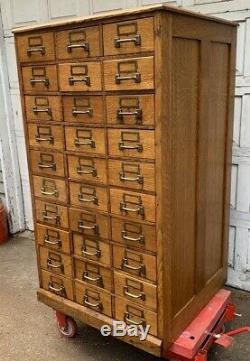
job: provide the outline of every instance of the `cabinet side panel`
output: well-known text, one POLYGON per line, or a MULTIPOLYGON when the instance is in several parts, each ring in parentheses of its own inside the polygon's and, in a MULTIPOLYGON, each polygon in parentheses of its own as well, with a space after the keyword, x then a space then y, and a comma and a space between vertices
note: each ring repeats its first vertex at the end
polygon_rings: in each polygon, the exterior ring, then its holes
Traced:
POLYGON ((197 130, 198 108, 199 84, 200 42, 196 40, 192 40, 179 38, 173 38, 172 43, 173 48, 172 53, 172 119, 172 145, 173 153, 171 169, 172 179, 172 198, 173 228, 174 240, 171 245, 172 263, 172 310, 174 316, 193 296, 195 292, 195 249, 196 205, 196 190, 197 130))

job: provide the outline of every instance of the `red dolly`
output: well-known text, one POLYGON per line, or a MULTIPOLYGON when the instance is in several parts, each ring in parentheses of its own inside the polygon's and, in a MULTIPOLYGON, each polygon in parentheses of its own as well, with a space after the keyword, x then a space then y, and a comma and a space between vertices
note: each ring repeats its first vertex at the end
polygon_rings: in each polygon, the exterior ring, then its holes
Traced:
MULTIPOLYGON (((231 301, 231 292, 223 289, 221 289, 202 310, 198 315, 179 337, 163 357, 166 359, 172 359, 178 361, 207 361, 207 355, 210 348, 214 343, 227 348, 231 346, 233 341, 233 336, 243 333, 250 332, 250 327, 243 327, 227 332, 223 331, 225 323, 233 320, 236 314, 235 311, 235 307, 231 301)), ((73 318, 67 316, 60 312, 56 311, 57 325, 61 334, 66 337, 74 337, 77 332, 77 325, 73 318)))

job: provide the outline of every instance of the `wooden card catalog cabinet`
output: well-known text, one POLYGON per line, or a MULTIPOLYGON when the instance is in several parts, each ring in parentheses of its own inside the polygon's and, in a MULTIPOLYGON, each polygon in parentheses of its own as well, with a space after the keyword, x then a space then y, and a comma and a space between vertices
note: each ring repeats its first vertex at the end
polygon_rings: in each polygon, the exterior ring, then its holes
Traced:
POLYGON ((226 278, 232 126, 236 24, 162 5, 112 13, 19 29, 15 30, 16 46, 30 176, 32 187, 40 285, 37 297, 44 303, 79 319, 99 329, 104 324, 111 324, 113 320, 123 320, 129 324, 151 325, 146 340, 128 336, 123 340, 157 356, 164 356, 170 345, 223 284, 226 278))

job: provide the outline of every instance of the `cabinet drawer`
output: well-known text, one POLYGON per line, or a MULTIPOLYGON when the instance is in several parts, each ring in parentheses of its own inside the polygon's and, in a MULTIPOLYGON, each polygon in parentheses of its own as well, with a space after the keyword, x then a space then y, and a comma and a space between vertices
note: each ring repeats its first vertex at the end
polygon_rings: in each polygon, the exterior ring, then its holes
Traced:
POLYGON ((72 263, 71 258, 69 255, 65 255, 59 252, 42 247, 39 248, 40 262, 41 268, 42 268, 53 273, 55 273, 63 275, 67 277, 72 277, 72 263))
POLYGON ((155 165, 150 163, 137 162, 114 160, 109 160, 109 182, 111 185, 129 188, 136 190, 155 192, 155 165))
POLYGON ((103 100, 102 96, 63 96, 63 104, 64 120, 68 122, 73 122, 87 124, 98 124, 104 123, 104 117, 103 100))
POLYGON ((129 218, 141 220, 145 220, 151 222, 155 222, 155 206, 156 208, 155 196, 151 195, 133 192, 110 188, 111 208, 111 213, 119 215, 129 218))
POLYGON ((28 124, 28 130, 29 142, 30 146, 38 148, 42 148, 59 150, 63 150, 64 148, 64 136, 63 127, 54 125, 53 126, 47 125, 28 124))
POLYGON ((73 290, 73 284, 72 280, 62 277, 63 276, 53 274, 53 273, 42 270, 41 271, 41 276, 42 288, 51 292, 57 295, 68 299, 73 301, 74 297, 73 290))
POLYGON ((109 155, 112 156, 129 157, 147 159, 155 159, 155 134, 153 130, 140 130, 118 129, 108 129, 108 139, 109 155))
POLYGON ((73 236, 74 254, 78 256, 82 257, 86 259, 96 261, 103 264, 111 266, 111 257, 110 244, 103 242, 99 240, 95 237, 87 236, 83 234, 75 233, 74 231, 73 236))
POLYGON ((94 213, 83 210, 76 209, 74 208, 70 208, 69 211, 70 228, 74 231, 79 232, 87 236, 93 236, 107 240, 110 239, 110 229, 109 220, 108 216, 97 213, 94 213))
POLYGON ((59 75, 60 91, 102 91, 101 74, 101 66, 100 62, 88 62, 86 63, 69 63, 59 64, 59 75))
POLYGON ((42 246, 44 246, 53 250, 61 251, 65 253, 70 254, 71 249, 70 244, 70 237, 69 232, 64 231, 50 227, 39 224, 37 224, 36 227, 36 239, 38 243, 42 246))
POLYGON ((72 278, 72 261, 70 256, 42 247, 39 248, 40 260, 40 264, 42 268, 52 272, 64 275, 64 276, 72 278))
POLYGON ((157 249, 156 234, 155 226, 129 221, 125 221, 118 218, 112 217, 111 221, 112 233, 112 240, 120 243, 129 248, 140 248, 141 250, 145 250, 149 251, 156 252, 157 249))
POLYGON ((77 259, 75 259, 75 278, 79 280, 81 280, 89 284, 94 285, 98 287, 106 289, 107 291, 111 291, 112 287, 112 274, 111 270, 108 269, 103 267, 96 263, 84 261, 77 259))
POLYGON ((113 245, 113 254, 116 256, 113 258, 114 266, 117 269, 133 275, 139 277, 144 278, 156 282, 157 278, 157 268, 156 257, 152 255, 144 254, 135 251, 118 245, 113 245))
POLYGON ((50 61, 55 59, 54 41, 54 34, 51 32, 46 32, 44 33, 40 33, 28 35, 21 35, 17 36, 17 47, 18 57, 20 62, 33 62, 46 61, 50 61))
POLYGON ((33 180, 34 194, 36 197, 40 197, 44 199, 44 200, 60 202, 67 203, 67 197, 66 184, 64 180, 49 178, 42 177, 38 176, 33 176, 33 180))
POLYGON ((154 89, 154 64, 153 57, 147 57, 143 58, 121 60, 110 60, 104 61, 104 78, 105 90, 134 90, 138 89, 142 90, 149 89, 154 89))
POLYGON ((92 209, 106 211, 108 210, 108 198, 107 189, 104 187, 91 186, 86 184, 70 182, 69 186, 70 190, 70 203, 77 206, 84 207, 88 207, 92 209))
POLYGON ((65 175, 64 164, 64 158, 63 154, 59 153, 52 153, 35 150, 31 150, 30 153, 30 165, 32 173, 36 173, 41 175, 56 176, 64 177, 65 175))
POLYGON ((154 95, 135 95, 123 96, 106 96, 106 107, 107 121, 109 124, 126 125, 134 125, 138 126, 142 125, 147 126, 153 126, 155 121, 154 99, 154 95))
POLYGON ((57 91, 58 89, 57 74, 57 70, 56 65, 43 65, 39 66, 28 66, 22 67, 22 71, 23 85, 24 91, 30 91, 34 92, 41 91, 57 91))
POLYGON ((50 225, 54 225, 59 227, 68 228, 69 225, 68 220, 68 212, 67 207, 53 204, 38 200, 36 200, 35 203, 36 214, 36 218, 38 222, 42 222, 50 225))
POLYGON ((115 271, 114 276, 115 294, 123 297, 130 301, 135 302, 142 305, 146 307, 152 308, 153 310, 157 310, 157 287, 151 284, 126 275, 120 272, 115 271))
POLYGON ((95 288, 77 281, 75 281, 76 302, 95 311, 106 315, 107 316, 112 317, 111 302, 111 295, 108 293, 95 288))
POLYGON ((104 129, 94 129, 96 128, 88 129, 90 128, 65 127, 66 145, 67 150, 91 154, 100 154, 104 155, 106 152, 105 136, 104 129))
POLYGON ((70 179, 82 181, 86 181, 86 182, 90 181, 94 183, 107 184, 107 163, 105 159, 104 159, 74 155, 67 155, 68 163, 68 167, 69 175, 70 179))
POLYGON ((127 325, 141 325, 145 328, 148 325, 150 325, 149 334, 154 335, 152 336, 157 336, 157 314, 151 311, 144 308, 138 306, 130 302, 125 299, 115 297, 115 319, 120 320, 124 320, 127 325))
POLYGON ((63 119, 62 113, 61 98, 60 96, 24 96, 25 101, 26 119, 28 121, 62 121, 63 119))
POLYGON ((141 19, 110 24, 104 25, 103 27, 104 49, 104 55, 116 55, 130 53, 139 53, 145 51, 150 51, 154 50, 154 29, 153 18, 147 18, 145 19, 141 19))
POLYGON ((99 27, 91 27, 75 29, 68 31, 62 31, 56 33, 56 43, 57 55, 58 59, 80 59, 99 56, 101 55, 100 50, 100 38, 99 27))

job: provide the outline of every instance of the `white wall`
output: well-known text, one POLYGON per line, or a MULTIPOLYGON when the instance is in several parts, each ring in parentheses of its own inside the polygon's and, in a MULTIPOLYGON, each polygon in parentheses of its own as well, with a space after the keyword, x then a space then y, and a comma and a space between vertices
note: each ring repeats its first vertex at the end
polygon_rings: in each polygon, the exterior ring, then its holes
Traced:
MULTIPOLYGON (((183 6, 202 13, 215 15, 226 19, 239 21, 237 57, 237 70, 235 112, 234 137, 231 204, 232 206, 230 236, 229 269, 229 284, 250 290, 250 9, 250 0, 232 0, 228 1, 216 0, 177 0, 167 2, 173 5, 183 6)), ((108 10, 147 5, 160 2, 161 1, 139 0, 35 0, 30 1, 24 0, 0 0, 5 43, 8 61, 9 84, 11 104, 13 112, 15 136, 18 150, 19 162, 24 198, 25 216, 27 227, 32 229, 32 218, 27 165, 25 155, 25 149, 21 116, 21 110, 15 60, 14 43, 11 28, 67 17, 82 16, 108 10)))

